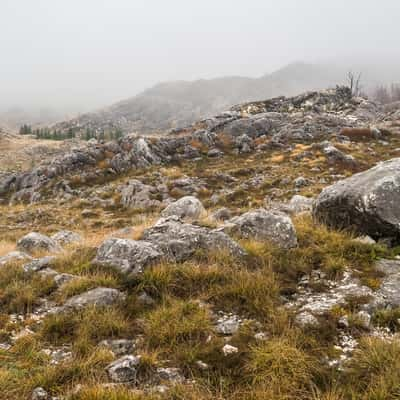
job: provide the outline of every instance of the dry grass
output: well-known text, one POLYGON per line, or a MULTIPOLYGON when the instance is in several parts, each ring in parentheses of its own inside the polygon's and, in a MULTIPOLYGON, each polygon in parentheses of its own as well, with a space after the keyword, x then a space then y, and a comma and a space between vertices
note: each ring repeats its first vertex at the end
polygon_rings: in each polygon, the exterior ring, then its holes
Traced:
POLYGON ((0 240, 0 257, 5 255, 15 250, 16 248, 15 242, 14 241, 6 240, 0 240))
MULTIPOLYGON (((77 384, 83 384, 82 390, 70 396, 70 400, 133 400, 140 399, 209 400, 379 400, 399 399, 399 344, 363 339, 354 361, 343 371, 332 370, 324 363, 325 357, 334 354, 338 333, 337 320, 344 314, 349 315, 350 330, 361 338, 366 335, 355 315, 363 299, 348 299, 348 304, 320 318, 324 322, 319 329, 301 329, 294 326, 293 315, 284 308, 283 296, 289 297, 295 293, 300 279, 315 270, 323 270, 331 279, 339 279, 346 268, 350 268, 366 284, 377 290, 381 277, 372 266, 378 257, 393 255, 386 248, 357 243, 352 233, 330 230, 306 217, 294 218, 300 247, 290 250, 280 250, 269 244, 248 240, 240 242, 249 255, 243 259, 236 259, 223 252, 198 252, 190 261, 183 263, 164 262, 147 269, 139 277, 127 279, 114 270, 92 264, 97 246, 120 227, 133 227, 127 238, 140 239, 144 230, 153 224, 159 215, 157 210, 133 211, 117 206, 106 208, 86 202, 75 201, 60 206, 47 201, 29 206, 0 207, 0 256, 13 250, 17 239, 33 229, 50 235, 60 229, 79 231, 85 239, 83 243, 71 246, 57 256, 54 269, 80 276, 56 291, 51 282, 23 272, 18 264, 0 270, 0 339, 7 341, 12 331, 23 326, 10 323, 9 312, 29 313, 43 296, 61 302, 72 296, 97 286, 115 287, 127 294, 126 302, 107 308, 91 308, 79 312, 46 317, 41 326, 29 321, 34 334, 17 342, 9 352, 0 350, 0 399, 15 400, 30 398, 33 387, 42 386, 53 395, 66 395, 77 384), (108 379, 103 368, 114 358, 110 353, 98 347, 100 340, 112 338, 139 339, 135 353, 142 355, 143 368, 149 375, 155 366, 179 367, 190 381, 173 387, 166 395, 142 394, 130 388, 100 386, 108 379), (215 333, 213 312, 232 312, 247 320, 229 342, 239 349, 238 353, 226 357, 221 351, 227 340, 215 333), (40 349, 61 344, 72 344, 72 359, 53 367, 40 349), (154 301, 145 305, 137 297, 145 291, 154 301), (257 341, 253 335, 261 331, 268 337, 267 341, 257 341), (198 367, 199 359, 210 366, 206 371, 198 367), (92 213, 82 218, 82 208, 88 208, 92 213)), ((298 145, 285 156, 274 151, 246 156, 229 155, 231 143, 226 141, 226 157, 160 168, 164 183, 172 189, 172 181, 185 176, 202 178, 206 187, 202 194, 204 204, 211 207, 210 196, 227 187, 231 193, 221 197, 215 207, 226 206, 238 213, 263 204, 266 195, 275 200, 287 200, 297 191, 281 177, 292 180, 299 176, 309 178, 310 185, 301 189, 300 194, 316 195, 324 185, 318 182, 310 168, 315 165, 321 168, 318 178, 331 182, 331 174, 350 174, 348 170, 336 165, 329 172, 325 157, 317 150, 305 145, 298 145), (244 186, 256 175, 262 178, 256 186, 244 186), (226 182, 216 172, 228 174, 236 180, 226 182), (300 158, 303 152, 311 153, 305 158, 300 158)), ((389 147, 378 144, 374 146, 375 155, 367 151, 363 142, 344 150, 364 161, 365 167, 390 156, 400 141, 395 137, 389 147)), ((102 196, 109 199, 113 186, 133 177, 152 184, 159 181, 155 169, 132 171, 129 175, 110 181, 111 189, 102 196)), ((394 332, 399 330, 399 311, 394 309, 377 312, 372 320, 375 325, 388 327, 394 332)), ((216 227, 215 222, 205 217, 199 222, 201 226, 216 227)), ((93 182, 93 190, 101 188, 104 182, 93 182)))

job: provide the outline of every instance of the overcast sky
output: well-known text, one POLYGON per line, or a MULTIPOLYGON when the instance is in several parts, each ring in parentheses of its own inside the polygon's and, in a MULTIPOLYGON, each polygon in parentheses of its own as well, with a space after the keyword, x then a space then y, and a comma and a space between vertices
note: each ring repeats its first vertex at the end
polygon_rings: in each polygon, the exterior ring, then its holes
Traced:
POLYGON ((208 78, 226 75, 260 76, 295 60, 314 61, 355 59, 359 57, 382 60, 399 52, 400 24, 400 0, 241 0, 0 0, 0 106, 53 106, 69 105, 93 108, 133 95, 145 88, 158 82, 168 80, 208 78))

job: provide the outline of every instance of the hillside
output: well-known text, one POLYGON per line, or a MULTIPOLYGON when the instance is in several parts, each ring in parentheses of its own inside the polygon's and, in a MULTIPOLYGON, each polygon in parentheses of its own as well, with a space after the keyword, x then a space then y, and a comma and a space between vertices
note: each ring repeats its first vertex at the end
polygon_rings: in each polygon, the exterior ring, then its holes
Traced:
POLYGON ((293 97, 281 97, 236 105, 226 112, 193 123, 184 130, 161 136, 127 135, 117 141, 81 143, 26 171, 9 171, 0 177, 0 399, 63 400, 356 400, 397 399, 400 380, 400 272, 399 250, 400 238, 400 108, 388 110, 366 99, 353 97, 348 87, 309 92, 293 97))
POLYGON ((307 90, 319 89, 327 87, 332 87, 344 81, 346 77, 344 71, 326 66, 301 63, 294 63, 273 73, 257 79, 238 77, 230 77, 190 82, 184 81, 161 83, 130 99, 125 100, 99 111, 82 115, 78 118, 56 124, 51 128, 62 131, 66 131, 71 128, 83 134, 88 130, 96 132, 121 130, 125 133, 137 132, 142 133, 153 133, 183 127, 195 121, 221 112, 233 105, 252 100, 259 100, 276 96, 297 94, 307 90))

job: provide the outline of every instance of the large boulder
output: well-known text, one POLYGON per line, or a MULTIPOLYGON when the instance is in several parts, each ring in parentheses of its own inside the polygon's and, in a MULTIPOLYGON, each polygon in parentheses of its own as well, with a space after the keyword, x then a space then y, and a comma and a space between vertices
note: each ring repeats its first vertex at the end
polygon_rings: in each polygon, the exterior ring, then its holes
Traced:
POLYGON ((109 238, 102 243, 98 250, 94 261, 99 264, 108 265, 117 268, 120 272, 133 275, 143 272, 143 269, 147 266, 159 260, 162 255, 156 245, 146 241, 137 241, 128 239, 114 238, 109 238))
POLYGON ((30 253, 41 251, 55 252, 61 250, 61 248, 54 240, 47 236, 36 232, 31 232, 23 237, 17 242, 17 246, 18 250, 30 253))
POLYGON ((399 242, 400 236, 400 157, 379 164, 373 168, 338 182, 324 189, 316 200, 313 210, 313 214, 317 220, 335 228, 347 228, 354 229, 360 233, 368 235, 375 239, 384 238, 391 238, 399 242))
POLYGON ((206 212, 202 204, 196 197, 192 196, 185 196, 173 203, 166 207, 162 212, 162 217, 176 216, 180 218, 190 219, 195 220, 202 216, 206 212))
POLYGON ((268 211, 264 209, 260 209, 256 210, 250 211, 240 216, 233 218, 226 223, 224 227, 225 231, 244 238, 252 238, 261 241, 268 241, 282 248, 292 248, 297 246, 297 237, 295 228, 289 216, 279 211, 268 211))
POLYGON ((144 231, 143 235, 143 239, 158 245, 166 258, 176 261, 184 261, 191 257, 196 251, 201 249, 206 250, 225 250, 235 256, 241 256, 245 254, 244 250, 226 234, 219 230, 214 230, 182 222, 178 217, 161 218, 154 226, 144 231))
POLYGON ((99 287, 88 291, 82 294, 74 296, 67 300, 62 308, 65 310, 75 310, 84 308, 90 306, 96 306, 100 307, 109 306, 115 303, 124 299, 124 294, 116 289, 99 287))
POLYGON ((62 230, 51 236, 51 239, 55 241, 58 245, 62 246, 81 242, 83 239, 78 233, 70 231, 64 230, 62 230))
POLYGON ((121 188, 121 203, 124 207, 138 209, 146 209, 150 207, 158 206, 161 204, 160 200, 156 198, 158 194, 157 188, 144 184, 137 180, 130 180, 126 185, 121 188))

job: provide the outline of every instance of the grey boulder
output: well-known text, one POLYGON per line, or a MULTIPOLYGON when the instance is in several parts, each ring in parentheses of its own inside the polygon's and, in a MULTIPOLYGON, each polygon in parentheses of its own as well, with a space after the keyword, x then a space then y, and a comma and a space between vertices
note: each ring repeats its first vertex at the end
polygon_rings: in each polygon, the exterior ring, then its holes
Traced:
POLYGON ((24 265, 23 268, 25 272, 37 272, 43 270, 43 269, 51 267, 54 262, 55 258, 54 256, 46 256, 48 257, 38 258, 40 259, 35 259, 24 265))
POLYGON ((317 220, 335 228, 348 228, 353 229, 362 234, 371 236, 373 239, 390 238, 398 242, 400 237, 400 157, 381 163, 366 171, 356 174, 349 178, 340 181, 324 189, 316 200, 313 210, 313 215, 317 220))
POLYGON ((54 240, 47 236, 36 232, 31 232, 23 237, 17 242, 17 246, 18 250, 23 251, 30 253, 37 251, 45 251, 54 252, 62 250, 60 247, 54 240))
POLYGON ((205 210, 201 202, 196 197, 192 196, 185 196, 171 204, 166 207, 161 213, 162 217, 176 216, 180 218, 187 219, 192 219, 192 220, 200 218, 204 213, 205 215, 205 210))
POLYGON ((261 241, 268 241, 282 248, 292 248, 297 246, 297 237, 295 228, 289 216, 279 211, 268 211, 264 209, 257 209, 259 210, 250 211, 240 216, 232 218, 224 226, 224 231, 245 238, 252 238, 261 241))
POLYGON ((235 256, 242 256, 246 253, 238 244, 222 231, 214 229, 214 230, 182 222, 179 218, 175 217, 161 218, 154 226, 144 231, 143 235, 143 239, 158 245, 166 258, 176 261, 184 261, 190 258, 196 251, 201 249, 206 250, 224 250, 235 256))
POLYGON ((61 246, 70 244, 74 243, 78 243, 82 241, 82 237, 78 234, 74 232, 70 231, 62 230, 51 236, 51 239, 61 246))
POLYGON ((126 274, 137 274, 143 272, 145 267, 154 263, 161 258, 162 254, 155 244, 145 241, 137 241, 128 239, 114 238, 109 238, 100 245, 94 262, 104 265, 108 265, 113 267, 126 274))
POLYGON ((125 295, 121 292, 115 289, 111 288, 106 288, 100 287, 88 291, 82 294, 74 296, 67 300, 62 309, 70 309, 75 310, 84 308, 88 306, 99 306, 97 307, 109 306, 115 303, 124 299, 125 295))
POLYGON ((124 207, 138 209, 145 209, 151 207, 158 206, 162 203, 156 198, 158 193, 155 187, 144 184, 138 180, 130 180, 126 185, 122 187, 121 192, 121 203, 124 207))

